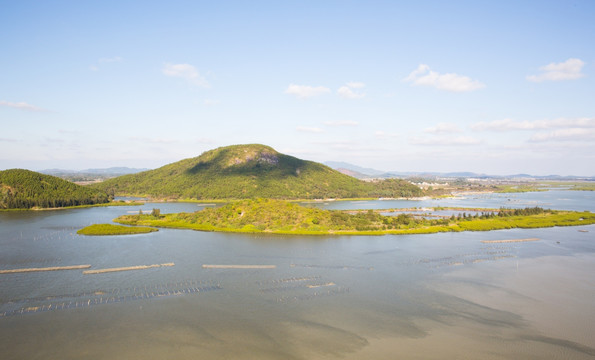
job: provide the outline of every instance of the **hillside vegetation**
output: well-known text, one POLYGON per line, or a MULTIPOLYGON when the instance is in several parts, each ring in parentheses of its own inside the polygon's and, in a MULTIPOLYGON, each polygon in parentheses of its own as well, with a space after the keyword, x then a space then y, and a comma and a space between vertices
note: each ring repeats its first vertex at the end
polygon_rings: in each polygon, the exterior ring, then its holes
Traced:
POLYGON ((258 232, 284 234, 350 234, 359 235, 433 233, 437 232, 482 231, 517 228, 533 228, 559 226, 586 225, 595 223, 595 215, 588 212, 577 212, 546 210, 539 208, 518 209, 514 210, 502 209, 497 213, 489 213, 475 216, 455 217, 444 219, 426 219, 408 214, 401 214, 397 216, 385 216, 370 210, 353 214, 337 210, 326 210, 304 207, 287 201, 267 199, 234 201, 220 208, 209 208, 193 213, 184 213, 161 215, 157 213, 150 215, 124 215, 113 221, 129 225, 142 225, 172 228, 182 228, 207 231, 244 232, 258 232))
POLYGON ((104 192, 96 189, 86 188, 56 177, 22 169, 9 169, 11 170, 0 171, 0 209, 28 209, 36 207, 43 208, 65 207, 70 206, 89 205, 109 202, 109 196, 104 192))
POLYGON ((237 199, 260 198, 289 199, 338 198, 383 197, 411 197, 423 195, 421 189, 403 180, 394 179, 376 182, 365 182, 343 174, 319 163, 303 160, 279 153, 268 146, 253 144, 228 146, 208 151, 197 157, 183 160, 150 171, 118 177, 93 186, 114 195, 135 195, 174 199, 237 199))

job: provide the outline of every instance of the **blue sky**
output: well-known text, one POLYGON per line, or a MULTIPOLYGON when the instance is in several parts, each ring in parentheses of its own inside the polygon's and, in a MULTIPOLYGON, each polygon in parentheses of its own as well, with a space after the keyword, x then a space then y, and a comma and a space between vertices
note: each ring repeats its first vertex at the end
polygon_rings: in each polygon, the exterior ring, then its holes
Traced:
POLYGON ((334 160, 390 171, 469 171, 492 174, 528 173, 595 176, 595 1, 269 1, 208 2, 192 1, 144 2, 108 1, 0 1, 0 169, 25 168, 36 170, 51 168, 76 169, 121 166, 155 168, 224 145, 261 142, 293 156, 320 162, 334 160))

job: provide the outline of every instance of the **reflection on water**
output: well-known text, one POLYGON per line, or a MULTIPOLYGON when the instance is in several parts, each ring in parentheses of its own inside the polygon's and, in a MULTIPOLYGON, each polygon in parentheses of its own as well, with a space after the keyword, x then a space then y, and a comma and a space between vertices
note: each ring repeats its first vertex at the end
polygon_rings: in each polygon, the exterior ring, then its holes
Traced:
MULTIPOLYGON (((206 358, 291 359, 342 358, 352 359, 437 358, 542 358, 587 359, 595 358, 595 313, 591 302, 595 297, 595 226, 409 236, 321 237, 245 235, 162 229, 158 233, 113 237, 85 237, 76 235, 76 230, 91 223, 106 222, 129 211, 139 211, 134 206, 39 212, 0 213, 0 269, 90 264, 95 269, 175 262, 175 266, 87 276, 76 270, 0 275, 0 351, 3 359, 23 359, 206 358), (276 265, 272 268, 237 269, 204 269, 202 264, 276 265), (539 241, 508 243, 481 243, 485 240, 525 239, 538 237, 539 241)), ((146 204, 143 209, 161 208, 163 212, 196 210, 196 204, 166 204, 146 204)), ((579 211, 593 206, 593 194, 582 194, 579 211)), ((353 203, 358 208, 380 202, 353 203)), ((535 201, 549 202, 548 193, 534 193, 547 197, 535 201)), ((567 192, 565 200, 575 193, 567 192)))

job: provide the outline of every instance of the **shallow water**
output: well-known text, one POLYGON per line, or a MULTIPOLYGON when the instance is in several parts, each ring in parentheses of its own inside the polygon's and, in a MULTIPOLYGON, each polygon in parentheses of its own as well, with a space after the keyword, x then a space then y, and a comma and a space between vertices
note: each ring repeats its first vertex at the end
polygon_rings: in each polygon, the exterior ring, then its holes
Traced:
MULTIPOLYGON (((89 264, 92 269, 171 263, 176 266, 90 275, 78 270, 9 274, 0 274, 0 353, 3 359, 114 359, 206 358, 303 359, 485 358, 490 359, 531 358, 589 359, 595 357, 595 311, 591 303, 595 296, 595 226, 407 236, 325 237, 243 235, 164 229, 152 234, 105 237, 76 236, 76 230, 91 223, 107 222, 123 213, 138 212, 139 207, 112 207, 54 211, 0 213, 0 269, 43 267, 89 264), (274 269, 204 269, 202 264, 276 265, 274 269), (501 240, 539 237, 540 241, 513 243, 482 243, 481 240, 501 240)), ((515 203, 535 201, 539 207, 594 209, 593 192, 558 192, 514 194, 515 203)), ((405 204, 401 207, 428 206, 505 206, 509 199, 496 194, 473 204, 473 199, 446 199, 454 205, 405 204)), ((192 211, 201 208, 195 204, 158 203, 141 206, 143 212, 160 207, 161 212, 192 211)), ((350 208, 382 208, 389 201, 357 202, 350 208)), ((337 202, 330 205, 350 206, 350 202, 337 202)))
POLYGON ((357 201, 315 201, 302 203, 308 206, 315 206, 331 210, 366 209, 418 208, 447 207, 472 207, 497 209, 501 207, 512 208, 538 207, 561 210, 595 211, 595 192, 585 191, 572 191, 550 190, 552 191, 517 193, 491 193, 469 194, 451 198, 412 200, 379 200, 357 201))

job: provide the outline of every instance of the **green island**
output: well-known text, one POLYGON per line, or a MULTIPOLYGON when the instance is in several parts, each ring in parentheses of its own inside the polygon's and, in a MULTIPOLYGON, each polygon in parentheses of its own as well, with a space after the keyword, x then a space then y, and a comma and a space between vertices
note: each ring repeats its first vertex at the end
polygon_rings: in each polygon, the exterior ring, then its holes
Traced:
POLYGON ((269 199, 254 199, 231 202, 219 208, 209 208, 193 213, 180 213, 161 215, 157 210, 150 215, 124 215, 114 219, 115 222, 128 225, 138 225, 207 231, 309 235, 372 235, 395 234, 424 234, 441 232, 484 231, 517 228, 533 228, 595 224, 595 214, 588 212, 582 212, 547 210, 541 208, 511 209, 500 209, 496 212, 490 211, 475 215, 461 215, 438 219, 429 219, 404 213, 397 216, 384 216, 372 210, 360 211, 353 213, 337 210, 328 210, 306 207, 288 201, 269 199))
POLYGON ((142 234, 159 231, 155 228, 147 227, 135 227, 118 225, 108 224, 93 224, 77 231, 77 234, 84 235, 119 235, 142 234))

